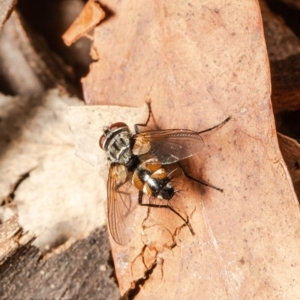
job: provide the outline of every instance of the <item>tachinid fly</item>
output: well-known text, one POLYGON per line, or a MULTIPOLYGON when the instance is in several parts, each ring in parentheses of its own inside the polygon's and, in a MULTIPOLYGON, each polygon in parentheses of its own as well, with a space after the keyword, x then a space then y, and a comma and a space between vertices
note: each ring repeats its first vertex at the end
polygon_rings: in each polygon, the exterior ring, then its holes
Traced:
MULTIPOLYGON (((163 166, 174 164, 199 152, 204 148, 204 143, 200 134, 216 128, 224 124, 229 121, 230 117, 214 127, 199 132, 183 129, 149 130, 151 131, 140 132, 138 127, 146 127, 152 114, 150 103, 148 103, 149 114, 145 124, 135 124, 135 134, 131 133, 128 127, 125 123, 116 123, 104 129, 104 133, 101 137, 99 143, 101 148, 106 151, 108 160, 110 166, 107 185, 108 195, 107 206, 108 204, 108 221, 111 234, 114 240, 119 244, 124 245, 129 242, 128 225, 126 222, 126 218, 131 215, 131 200, 129 195, 120 189, 126 184, 131 183, 138 191, 138 205, 162 207, 172 210, 177 216, 181 218, 193 233, 191 226, 171 205, 159 205, 148 203, 146 204, 142 202, 144 194, 158 199, 171 200, 176 193, 170 176, 163 166)), ((185 172, 179 164, 184 175, 188 178, 212 188, 222 191, 222 190, 192 177, 185 172)))

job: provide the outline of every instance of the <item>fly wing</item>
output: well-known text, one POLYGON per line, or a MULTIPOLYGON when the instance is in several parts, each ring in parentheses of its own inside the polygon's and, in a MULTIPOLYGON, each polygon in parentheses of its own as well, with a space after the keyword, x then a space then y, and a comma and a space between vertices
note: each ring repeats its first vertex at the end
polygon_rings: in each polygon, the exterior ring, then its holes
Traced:
POLYGON ((127 169, 124 177, 124 170, 125 166, 121 165, 116 165, 110 167, 107 186, 108 200, 107 199, 108 216, 108 221, 110 232, 113 238, 118 244, 122 245, 126 245, 130 240, 132 233, 132 217, 134 216, 132 213, 132 200, 129 191, 131 185, 130 182, 126 181, 127 173, 127 169))
MULTIPOLYGON (((142 147, 145 151, 140 150, 137 155, 149 154, 157 158, 159 162, 165 165, 174 163, 192 156, 197 153, 201 151, 204 147, 204 142, 201 136, 196 132, 190 130, 178 129, 169 129, 171 130, 166 130, 148 131, 134 135, 135 143, 133 150, 134 152, 136 145, 142 145, 142 147)), ((145 156, 147 159, 147 155, 145 156)))

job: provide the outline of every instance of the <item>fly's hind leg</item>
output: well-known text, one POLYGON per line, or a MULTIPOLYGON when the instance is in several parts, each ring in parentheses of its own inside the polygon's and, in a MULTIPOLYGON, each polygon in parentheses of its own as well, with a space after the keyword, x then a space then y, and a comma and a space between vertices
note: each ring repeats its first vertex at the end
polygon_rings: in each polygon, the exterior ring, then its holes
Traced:
POLYGON ((223 125, 228 122, 231 118, 231 116, 230 116, 225 119, 225 120, 218 124, 212 127, 202 131, 196 132, 199 134, 201 134, 212 130, 222 126, 223 125))
POLYGON ((181 170, 185 177, 187 177, 187 178, 196 182, 205 186, 212 188, 221 192, 223 192, 223 189, 219 188, 208 183, 204 181, 202 181, 193 177, 188 174, 180 164, 180 163, 177 162, 177 164, 181 170))
POLYGON ((151 203, 144 203, 142 202, 144 193, 141 191, 139 191, 139 195, 138 200, 139 205, 144 206, 158 208, 164 208, 169 209, 179 217, 185 224, 189 229, 192 235, 195 235, 195 233, 193 229, 190 224, 188 219, 186 220, 185 218, 181 216, 182 215, 171 206, 167 205, 163 205, 151 203))

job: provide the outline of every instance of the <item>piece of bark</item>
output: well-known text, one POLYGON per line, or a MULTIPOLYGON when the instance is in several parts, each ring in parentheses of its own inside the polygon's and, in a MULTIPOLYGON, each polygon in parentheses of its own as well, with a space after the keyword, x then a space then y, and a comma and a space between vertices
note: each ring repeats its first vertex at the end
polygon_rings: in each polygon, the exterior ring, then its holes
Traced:
MULTIPOLYGON (((100 59, 91 66, 91 73, 83 80, 85 98, 88 104, 106 104, 141 107, 150 97, 155 120, 160 128, 187 128, 199 131, 216 125, 230 115, 232 120, 218 130, 203 135, 206 147, 198 156, 193 158, 192 170, 194 175, 224 189, 224 193, 186 183, 177 202, 183 205, 196 235, 192 236, 190 232, 173 213, 164 209, 151 209, 147 216, 147 208, 139 207, 134 226, 141 224, 128 246, 121 246, 111 241, 117 276, 122 294, 134 287, 143 286, 135 299, 195 299, 200 296, 205 299, 259 299, 265 297, 294 299, 299 296, 299 208, 288 172, 279 150, 270 99, 270 74, 259 7, 257 1, 237 2, 226 2, 219 0, 212 2, 199 2, 193 1, 177 3, 170 1, 160 3, 145 1, 134 2, 126 1, 121 4, 117 1, 101 2, 114 12, 114 16, 96 28, 94 46, 100 59)), ((115 121, 130 121, 120 108, 119 115, 115 121)))
POLYGON ((67 46, 69 46, 75 42, 82 37, 86 35, 96 27, 105 17, 105 13, 101 7, 99 2, 96 0, 89 0, 84 7, 80 14, 64 34, 62 38, 67 46))
POLYGON ((295 140, 282 134, 278 133, 278 138, 280 149, 286 164, 291 176, 296 194, 299 200, 300 198, 300 147, 299 143, 295 140))
POLYGON ((260 0, 260 4, 264 23, 264 29, 271 70, 272 94, 272 101, 274 113, 285 110, 295 110, 300 108, 300 104, 299 100, 300 94, 300 82, 299 78, 300 70, 300 66, 299 62, 300 58, 300 40, 285 23, 283 19, 272 12, 263 0, 260 0))
POLYGON ((15 5, 16 5, 17 0, 0 0, 0 30, 1 30, 4 24, 9 17, 13 10, 15 5))
POLYGON ((61 59, 52 52, 48 47, 45 41, 30 28, 18 13, 13 12, 9 19, 6 23, 0 34, 0 76, 1 82, 0 87, 3 92, 15 95, 19 94, 24 95, 33 95, 31 96, 41 95, 46 89, 57 87, 63 92, 70 94, 77 93, 72 84, 73 76, 72 71, 63 63, 61 59))
MULTIPOLYGON (((70 299, 119 299, 119 293, 115 283, 112 277, 113 271, 110 261, 110 252, 106 230, 102 229, 95 230, 90 236, 85 239, 80 240, 72 244, 69 248, 47 258, 41 258, 38 249, 30 244, 30 239, 27 239, 25 243, 22 234, 22 229, 18 226, 16 217, 14 217, 0 227, 0 238, 4 234, 9 236, 5 239, 1 239, 1 251, 3 246, 11 244, 12 237, 14 237, 14 241, 17 246, 13 253, 7 253, 5 261, 0 264, 0 291, 2 299, 31 299, 35 298, 70 299), (9 233, 7 227, 11 227, 9 233)), ((27 233, 25 235, 29 236, 31 234, 27 233)))
POLYGON ((28 232, 24 232, 18 224, 18 219, 17 215, 15 215, 0 226, 0 266, 8 259, 14 255, 18 249, 23 247, 29 244, 33 241, 35 237, 32 233, 28 232))

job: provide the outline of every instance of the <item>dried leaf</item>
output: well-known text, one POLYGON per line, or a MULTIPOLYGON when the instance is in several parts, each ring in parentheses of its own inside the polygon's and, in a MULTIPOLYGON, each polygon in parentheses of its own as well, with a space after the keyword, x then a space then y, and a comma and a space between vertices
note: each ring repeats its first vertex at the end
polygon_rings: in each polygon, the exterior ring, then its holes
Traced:
MULTIPOLYGON (((259 7, 256 1, 234 2, 217 0, 213 2, 174 2, 128 1, 121 4, 117 1, 101 2, 116 14, 96 29, 94 46, 101 59, 92 65, 91 71, 83 82, 86 102, 92 104, 111 104, 141 106, 147 99, 151 98, 154 116, 160 128, 187 128, 198 131, 208 129, 232 115, 232 120, 218 130, 203 135, 206 147, 192 162, 191 171, 214 185, 224 189, 223 193, 210 189, 204 189, 187 183, 186 188, 180 196, 181 203, 187 210, 191 224, 196 234, 192 236, 189 231, 173 214, 163 209, 152 209, 147 217, 147 210, 140 209, 137 223, 146 222, 146 231, 140 228, 135 239, 128 246, 119 246, 112 241, 112 248, 118 280, 122 294, 137 285, 136 299, 197 299, 200 294, 203 299, 245 299, 276 298, 297 299, 299 294, 299 208, 287 170, 279 150, 270 99, 270 74, 259 7)), ((127 120, 120 110, 119 116, 114 122, 127 120)))
MULTIPOLYGON (((78 99, 61 98, 57 95, 57 91, 53 91, 41 98, 22 98, 2 97, 0 101, 1 109, 1 128, 0 133, 1 148, 0 177, 4 179, 0 183, 0 196, 3 202, 11 194, 11 186, 25 174, 29 174, 20 184, 14 192, 14 198, 11 204, 16 205, 20 223, 24 229, 33 232, 37 237, 34 244, 44 249, 61 243, 71 237, 80 237, 86 235, 92 230, 104 223, 104 207, 99 202, 98 196, 105 187, 99 180, 98 171, 79 159, 74 154, 74 142, 68 126, 67 115, 68 104, 77 105, 81 103, 78 99)), ((6 205, 0 211, 5 215, 6 205)))

